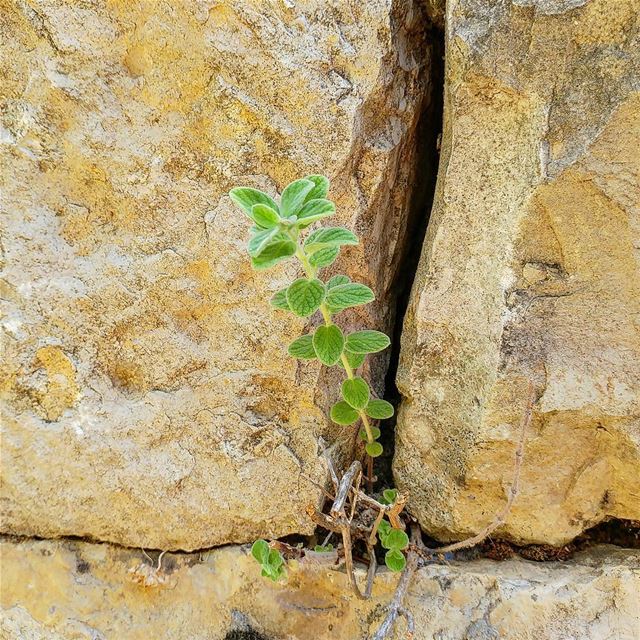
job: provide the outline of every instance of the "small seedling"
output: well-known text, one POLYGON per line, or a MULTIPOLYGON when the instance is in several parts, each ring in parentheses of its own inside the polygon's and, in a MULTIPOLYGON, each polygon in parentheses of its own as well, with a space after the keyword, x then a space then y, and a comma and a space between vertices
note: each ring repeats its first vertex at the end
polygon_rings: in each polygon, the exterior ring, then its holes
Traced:
POLYGON ((402 551, 408 547, 409 543, 409 536, 402 530, 397 528, 393 528, 387 520, 383 519, 380 524, 378 530, 378 536, 383 547, 387 550, 385 554, 385 564, 390 570, 398 572, 403 570, 406 564, 406 559, 402 551))
POLYGON ((262 576, 272 579, 275 583, 286 575, 286 571, 284 565, 284 559, 281 553, 275 549, 271 549, 265 540, 260 539, 255 541, 252 547, 251 552, 254 557, 262 567, 262 576))

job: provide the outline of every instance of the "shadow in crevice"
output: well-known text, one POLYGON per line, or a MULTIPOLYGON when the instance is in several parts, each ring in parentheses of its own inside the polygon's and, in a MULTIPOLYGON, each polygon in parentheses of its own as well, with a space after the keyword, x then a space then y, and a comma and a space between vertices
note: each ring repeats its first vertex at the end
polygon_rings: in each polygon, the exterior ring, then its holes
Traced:
MULTIPOLYGON (((401 338, 405 316, 420 257, 434 199, 440 158, 439 143, 442 130, 444 93, 444 31, 425 15, 425 40, 430 46, 429 66, 430 90, 426 97, 416 131, 417 149, 413 185, 403 244, 404 250, 397 262, 391 290, 395 298, 395 313, 393 325, 391 350, 385 381, 385 399, 392 403, 397 410, 401 398, 396 382, 400 354, 401 338)), ((376 460, 377 490, 393 486, 392 468, 395 440, 395 416, 381 425, 382 435, 380 441, 384 448, 384 454, 376 460)))

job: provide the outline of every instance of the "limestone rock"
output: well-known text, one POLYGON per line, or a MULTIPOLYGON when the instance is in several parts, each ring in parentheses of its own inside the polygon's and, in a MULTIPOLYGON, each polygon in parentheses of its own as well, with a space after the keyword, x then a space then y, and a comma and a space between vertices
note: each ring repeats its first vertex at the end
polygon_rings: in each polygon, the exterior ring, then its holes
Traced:
POLYGON ((606 517, 640 519, 640 278, 638 248, 640 241, 640 53, 639 8, 636 0, 488 3, 477 0, 452 0, 447 7, 445 126, 436 199, 404 329, 398 383, 404 398, 398 425, 395 471, 398 486, 411 492, 411 509, 428 532, 442 539, 460 538, 481 530, 500 509, 512 477, 515 444, 531 381, 536 395, 532 425, 528 435, 519 498, 500 534, 520 542, 563 543, 606 517))
MULTIPOLYGON (((259 567, 245 549, 229 547, 204 554, 166 554, 160 570, 139 551, 78 542, 27 541, 21 542, 6 540, 2 545, 2 618, 0 636, 1 640, 110 640, 158 638, 165 640, 214 640, 236 637, 342 640, 356 640, 377 628, 394 591, 397 575, 384 570, 377 575, 372 600, 360 601, 349 591, 344 572, 305 565, 291 568, 286 584, 275 584, 259 577, 259 567), (139 580, 142 573, 162 580, 139 580)), ((424 567, 416 575, 406 603, 415 618, 416 640, 479 640, 500 638, 504 640, 559 640, 567 638, 636 640, 640 633, 640 616, 636 605, 640 579, 640 557, 637 552, 602 546, 582 553, 566 563, 536 563, 520 560, 500 562, 481 560, 424 567)), ((402 622, 395 637, 404 637, 402 622)))
MULTIPOLYGON (((268 297, 297 275, 294 268, 276 270, 276 276, 252 273, 245 251, 248 227, 225 195, 233 185, 253 185, 275 193, 291 180, 311 172, 329 175, 340 219, 360 234, 367 246, 346 251, 336 267, 374 286, 382 301, 366 315, 346 317, 355 326, 389 327, 393 315, 389 289, 405 235, 417 120, 428 94, 428 47, 421 30, 422 16, 411 2, 346 3, 338 0, 267 3, 196 0, 162 3, 0 0, 2 204, 4 256, 2 507, 4 532, 45 537, 75 535, 145 547, 190 549, 314 529, 303 508, 320 500, 319 490, 306 477, 322 480, 326 472, 318 457, 317 436, 336 443, 336 457, 349 455, 352 431, 328 425, 324 409, 335 400, 335 389, 313 365, 298 366, 286 355, 285 344, 300 333, 304 325, 268 308, 268 297)), ((380 390, 385 362, 383 355, 373 362, 373 382, 380 390)))

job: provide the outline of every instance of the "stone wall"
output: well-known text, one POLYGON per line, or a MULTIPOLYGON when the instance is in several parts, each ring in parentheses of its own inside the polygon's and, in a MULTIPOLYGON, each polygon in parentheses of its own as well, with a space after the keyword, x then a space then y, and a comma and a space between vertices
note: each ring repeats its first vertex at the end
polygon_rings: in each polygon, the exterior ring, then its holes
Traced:
MULTIPOLYGON (((2 44, 2 126, 4 254, 3 284, 4 315, 3 531, 19 535, 83 536, 135 546, 188 549, 314 530, 304 508, 322 497, 307 477, 320 481, 326 476, 318 455, 318 435, 335 444, 336 457, 351 455, 353 432, 328 423, 325 410, 336 398, 318 366, 295 363, 286 353, 286 343, 302 331, 304 323, 269 308, 269 297, 296 275, 294 266, 261 275, 252 271, 245 249, 249 225, 225 195, 231 187, 244 184, 276 192, 292 180, 311 172, 329 175, 340 222, 359 232, 366 246, 349 249, 334 267, 372 286, 380 298, 367 315, 348 317, 353 326, 389 327, 395 315, 390 287, 406 237, 406 214, 413 178, 417 121, 429 96, 429 47, 416 6, 405 2, 321 2, 279 3, 182 1, 169 3, 0 1, 2 44)), ((381 393, 386 362, 383 355, 373 360, 372 381, 381 393)))
MULTIPOLYGON (((345 640, 361 639, 378 628, 396 583, 396 576, 384 570, 377 577, 373 597, 367 601, 357 600, 350 591, 343 572, 306 565, 290 567, 287 584, 274 584, 259 577, 259 567, 244 549, 233 547, 200 554, 166 554, 160 569, 139 551, 75 542, 29 541, 7 542, 0 546, 3 560, 2 621, 0 625, 0 640, 230 640, 294 639, 345 640)), ((515 559, 500 563, 484 560, 425 567, 416 575, 406 603, 415 618, 415 640, 565 640, 569 638, 584 640, 637 640, 640 618, 636 604, 640 581, 640 555, 600 546, 565 563, 536 563, 515 559)), ((396 639, 406 638, 404 622, 399 623, 396 639)), ((364 582, 364 571, 358 571, 358 579, 364 582)))
POLYGON ((490 3, 477 0, 452 0, 447 4, 445 114, 441 164, 434 208, 404 327, 398 383, 404 398, 398 421, 395 466, 397 485, 412 494, 410 507, 426 531, 440 539, 458 539, 481 530, 500 509, 513 476, 514 453, 531 383, 536 397, 532 424, 527 436, 520 495, 500 535, 522 543, 562 544, 607 517, 640 519, 640 260, 640 208, 640 30, 638 6, 634 0, 490 3))

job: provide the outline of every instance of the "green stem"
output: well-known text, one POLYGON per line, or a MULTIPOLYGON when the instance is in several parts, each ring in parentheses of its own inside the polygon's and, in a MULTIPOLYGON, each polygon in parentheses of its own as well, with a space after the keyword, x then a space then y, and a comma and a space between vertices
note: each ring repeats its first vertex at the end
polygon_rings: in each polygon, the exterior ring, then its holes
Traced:
MULTIPOLYGON (((296 255, 303 267, 306 275, 308 279, 316 279, 317 269, 311 265, 303 248, 298 242, 296 237, 291 237, 297 244, 296 255)), ((368 443, 375 442, 368 417, 361 409, 357 411, 365 429, 368 443)), ((319 308, 323 317, 326 326, 330 326, 333 324, 332 319, 332 314, 323 302, 319 308)), ((341 361, 345 369, 348 379, 354 379, 354 372, 344 353, 341 353, 341 361)))

